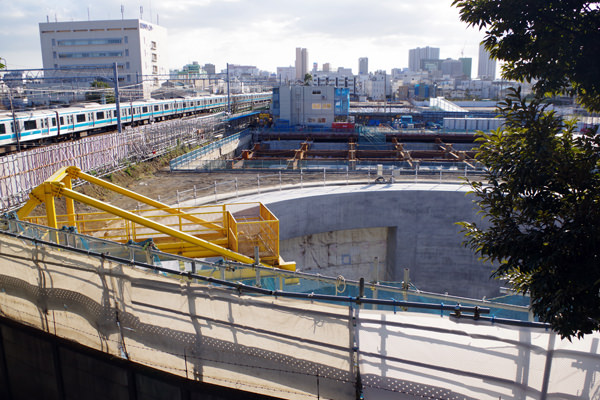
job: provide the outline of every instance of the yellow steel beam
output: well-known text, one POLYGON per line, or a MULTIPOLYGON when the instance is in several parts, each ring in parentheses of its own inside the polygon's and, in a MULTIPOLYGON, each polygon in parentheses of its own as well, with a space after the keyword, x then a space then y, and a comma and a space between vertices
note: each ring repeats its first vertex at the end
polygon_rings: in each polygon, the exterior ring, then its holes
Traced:
MULTIPOLYGON (((256 261, 251 258, 204 240, 168 227, 141 216, 135 214, 74 191, 70 189, 66 189, 64 184, 60 182, 52 182, 53 189, 61 195, 102 210, 121 217, 159 232, 178 238, 183 241, 196 245, 205 249, 213 251, 217 254, 226 258, 240 262, 250 264, 256 261)), ((269 265, 264 265, 270 267, 269 265)))
POLYGON ((189 214, 179 212, 180 211, 165 204, 121 187, 83 172, 77 167, 72 166, 67 168, 67 171, 70 176, 82 179, 102 187, 106 188, 140 202, 162 210, 163 211, 179 216, 190 221, 215 230, 222 230, 223 228, 218 225, 189 214))
MULTIPOLYGON (((30 198, 26 203, 17 213, 18 219, 23 219, 27 217, 38 205, 45 202, 47 198, 46 193, 45 183, 50 182, 60 181, 64 179, 67 175, 67 169, 70 167, 63 167, 58 170, 53 174, 42 184, 32 190, 29 196, 30 198)), ((53 220, 56 225, 56 215, 53 201, 51 207, 52 209, 51 214, 55 215, 53 220)), ((50 206, 46 203, 46 208, 47 212, 50 206)), ((49 219, 49 223, 53 223, 49 219)))
POLYGON ((56 229, 58 228, 55 206, 55 196, 54 189, 51 182, 47 181, 43 183, 44 195, 44 199, 46 207, 47 221, 49 227, 56 229))
POLYGON ((23 207, 22 207, 17 211, 17 215, 19 219, 24 220, 38 205, 44 203, 45 199, 44 187, 43 184, 30 191, 29 200, 28 200, 23 207))
MULTIPOLYGON (((75 215, 75 210, 74 203, 73 199, 67 198, 65 198, 66 206, 66 210, 69 223, 69 225, 74 227, 76 226, 75 215)), ((66 188, 71 190, 72 188, 72 180, 70 176, 66 176, 63 180, 64 183, 66 188)))

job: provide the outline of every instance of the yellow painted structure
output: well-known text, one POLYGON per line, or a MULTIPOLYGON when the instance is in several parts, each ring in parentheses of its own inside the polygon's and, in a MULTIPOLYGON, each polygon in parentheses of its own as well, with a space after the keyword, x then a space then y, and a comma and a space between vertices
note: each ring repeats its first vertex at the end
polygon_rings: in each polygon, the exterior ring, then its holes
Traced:
POLYGON ((20 219, 55 228, 64 225, 77 227, 77 232, 123 243, 131 240, 136 242, 151 239, 161 251, 193 258, 200 258, 220 256, 235 261, 251 264, 255 262, 254 255, 255 247, 259 249, 260 262, 265 265, 295 271, 295 263, 283 262, 279 255, 279 221, 262 203, 249 203, 199 207, 192 209, 175 208, 82 172, 79 168, 71 166, 60 169, 30 193, 30 200, 16 213, 20 219), (141 210, 127 211, 72 190, 72 179, 82 179, 130 198, 149 207, 141 210), (75 213, 74 200, 103 211, 98 213, 75 213), (55 198, 65 197, 67 215, 56 215, 55 198), (45 204, 46 217, 29 217, 30 213, 40 204, 45 204))

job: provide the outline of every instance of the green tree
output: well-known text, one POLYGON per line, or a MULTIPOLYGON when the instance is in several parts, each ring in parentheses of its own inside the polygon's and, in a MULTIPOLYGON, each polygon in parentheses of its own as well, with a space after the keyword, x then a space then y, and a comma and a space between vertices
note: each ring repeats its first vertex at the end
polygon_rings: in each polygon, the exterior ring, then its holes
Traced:
POLYGON ((496 263, 497 267, 493 277, 506 279, 518 292, 530 294, 532 310, 541 320, 550 323, 553 329, 563 337, 582 336, 600 328, 600 151, 600 139, 595 128, 574 136, 575 122, 564 122, 553 113, 545 110, 540 96, 528 104, 521 98, 519 90, 509 89, 509 96, 499 106, 506 119, 505 127, 479 138, 480 146, 476 158, 487 167, 484 181, 470 183, 489 225, 482 228, 474 223, 461 222, 466 235, 466 244, 486 260, 496 263))
POLYGON ((304 84, 307 86, 312 84, 313 77, 312 76, 310 73, 306 73, 304 77, 304 84))
POLYGON ((579 337, 600 329, 600 140, 597 136, 598 127, 576 134, 574 122, 565 121, 542 105, 548 95, 566 93, 578 96, 578 101, 590 111, 600 110, 600 71, 596 60, 600 44, 600 16, 597 2, 567 0, 454 0, 452 4, 459 8, 462 21, 485 30, 484 46, 496 58, 505 62, 502 73, 504 78, 522 81, 535 81, 533 101, 524 102, 519 90, 509 89, 508 97, 498 105, 506 118, 505 127, 480 137, 477 158, 487 169, 482 182, 469 181, 485 218, 485 223, 462 222, 467 245, 484 259, 496 263, 494 277, 506 279, 519 293, 529 292, 533 312, 563 337, 579 337))
POLYGON ((87 101, 102 102, 104 97, 105 103, 115 103, 115 98, 114 91, 108 83, 103 81, 95 80, 89 86, 95 90, 86 93, 85 97, 87 101))
POLYGON ((561 93, 576 94, 581 104, 593 111, 600 111, 600 69, 597 62, 600 51, 600 11, 598 2, 577 0, 454 0, 452 5, 459 8, 461 20, 486 32, 483 43, 492 56, 505 62, 502 68, 504 78, 521 81, 536 81, 535 88, 538 93, 561 93))

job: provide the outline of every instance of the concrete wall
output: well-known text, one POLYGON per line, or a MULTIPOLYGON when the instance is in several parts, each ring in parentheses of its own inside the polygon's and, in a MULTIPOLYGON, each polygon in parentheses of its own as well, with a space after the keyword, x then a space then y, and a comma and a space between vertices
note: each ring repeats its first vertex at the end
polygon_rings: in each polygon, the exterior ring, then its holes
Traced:
MULTIPOLYGON (((409 268, 411 280, 419 289, 475 298, 498 296, 501 282, 489 279, 493 268, 488 264, 484 264, 469 250, 462 246, 463 236, 455 223, 459 221, 480 221, 470 195, 466 195, 466 189, 458 185, 436 185, 436 190, 403 185, 380 186, 381 190, 367 190, 363 187, 343 192, 318 193, 318 189, 306 189, 292 198, 280 198, 272 196, 261 199, 280 220, 280 239, 284 241, 293 238, 300 238, 321 233, 353 229, 388 228, 386 253, 380 257, 386 260, 386 276, 395 281, 402 281, 404 268, 409 268)), ((288 254, 282 253, 284 259, 294 260, 293 253, 288 254)))
POLYGON ((308 235, 285 240, 280 242, 280 252, 285 260, 295 260, 298 269, 304 272, 317 273, 333 276, 341 275, 348 279, 357 280, 364 276, 366 281, 385 281, 390 277, 386 275, 386 253, 389 228, 368 228, 364 229, 341 230, 308 235))

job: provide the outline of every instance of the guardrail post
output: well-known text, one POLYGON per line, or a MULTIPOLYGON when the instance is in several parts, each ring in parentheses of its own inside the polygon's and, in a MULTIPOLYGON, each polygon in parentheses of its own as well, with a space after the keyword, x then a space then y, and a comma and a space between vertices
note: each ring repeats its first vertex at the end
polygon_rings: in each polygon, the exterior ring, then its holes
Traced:
POLYGON ((256 246, 254 248, 254 256, 255 262, 254 264, 256 273, 255 280, 255 286, 257 287, 261 287, 261 281, 259 265, 260 265, 259 248, 260 247, 256 246))
POLYGON ((349 182, 349 168, 347 164, 346 166, 346 183, 348 186, 349 182))
POLYGON ((197 196, 197 192, 196 185, 193 186, 194 199, 196 202, 197 196))
POLYGON ((325 188, 326 184, 326 170, 327 169, 323 168, 323 185, 325 188))
POLYGON ((282 188, 282 180, 281 171, 279 171, 279 182, 280 186, 279 189, 281 192, 282 188))
POLYGON ((179 191, 177 188, 176 192, 177 206, 180 207, 180 198, 179 191))
POLYGON ((257 174, 257 182, 258 194, 262 193, 260 191, 260 176, 261 175, 257 174))
POLYGON ((439 178, 441 184, 442 181, 442 169, 440 169, 440 171, 439 178))
POLYGON ((303 171, 301 167, 300 172, 300 181, 301 189, 303 189, 303 171))
POLYGON ((240 197, 239 196, 238 187, 238 180, 236 176, 235 180, 235 184, 236 198, 240 197))

